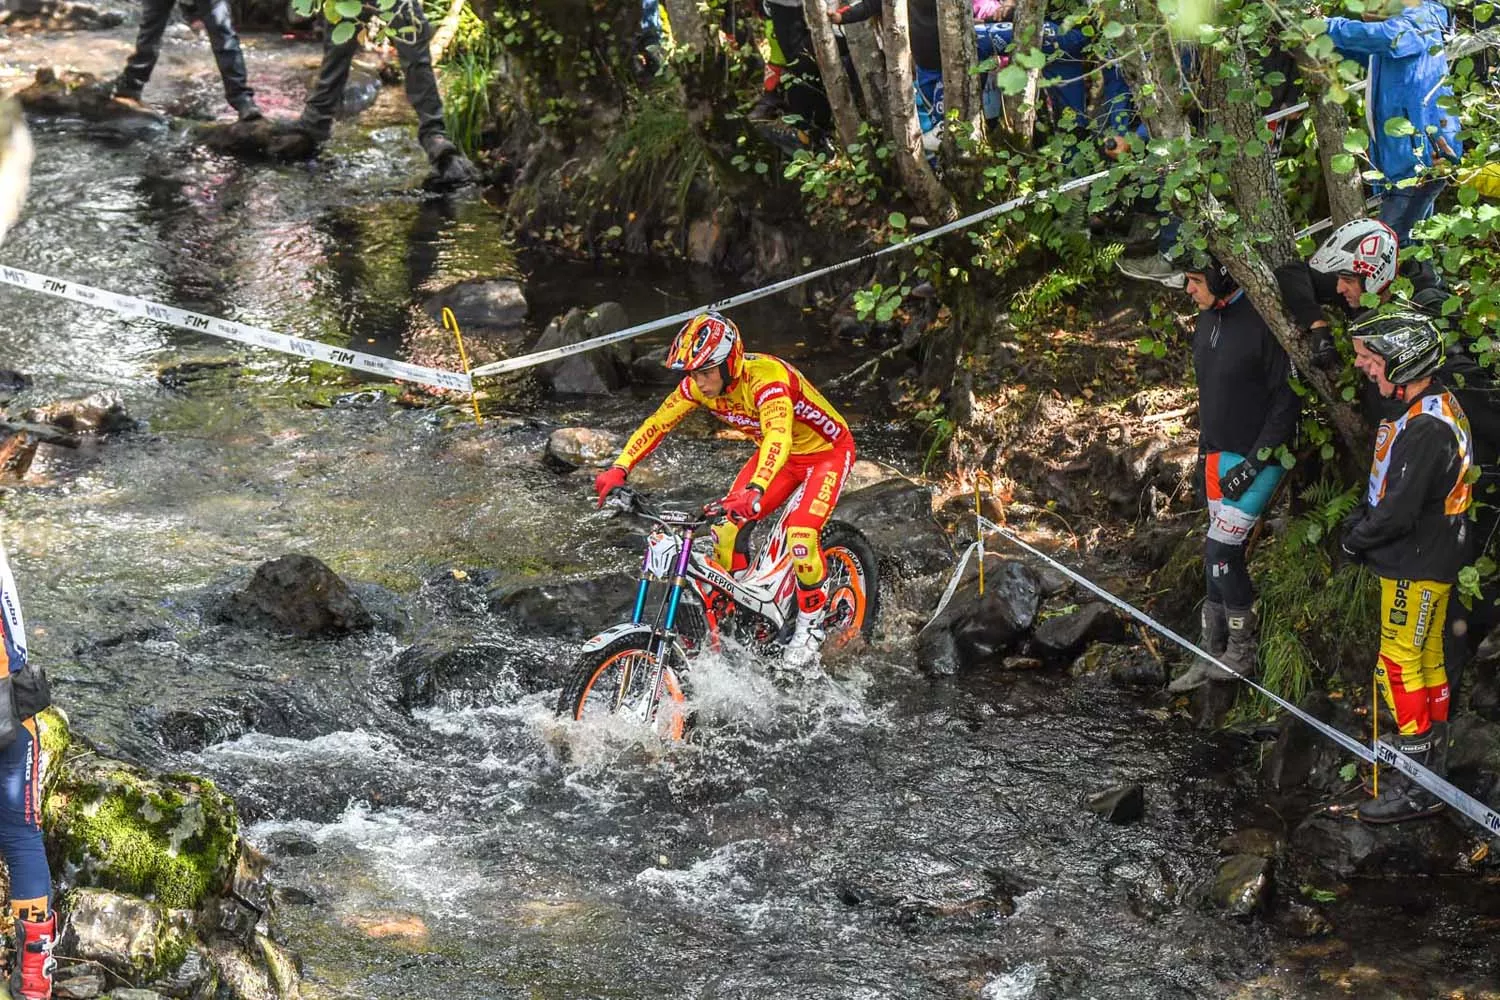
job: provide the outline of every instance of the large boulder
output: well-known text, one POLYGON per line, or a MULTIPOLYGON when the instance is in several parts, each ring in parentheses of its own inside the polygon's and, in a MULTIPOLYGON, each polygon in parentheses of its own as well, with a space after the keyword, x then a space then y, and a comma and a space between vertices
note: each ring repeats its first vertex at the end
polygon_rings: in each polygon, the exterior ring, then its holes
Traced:
POLYGON ((209 780, 186 775, 152 776, 134 766, 85 755, 70 762, 45 802, 44 812, 54 873, 64 885, 86 885, 146 897, 169 909, 193 909, 212 893, 225 892, 233 882, 240 844, 238 815, 233 801, 209 780))
POLYGON ((1210 901, 1230 917, 1247 918, 1266 908, 1273 886, 1273 860, 1253 854, 1236 854, 1227 858, 1221 863, 1209 894, 1210 901))
POLYGON ((573 638, 586 638, 613 624, 628 620, 634 605, 637 578, 630 574, 616 572, 603 575, 520 585, 503 589, 492 598, 489 609, 508 618, 524 633, 573 638))
POLYGON ((1425 820, 1379 826, 1365 824, 1352 817, 1319 813, 1308 818, 1293 831, 1290 844, 1299 854, 1310 858, 1326 870, 1341 877, 1363 874, 1418 875, 1436 875, 1454 872, 1460 861, 1468 856, 1477 828, 1466 820, 1444 816, 1425 820))
MULTIPOLYGON (((619 345, 610 345, 536 367, 536 372, 556 395, 608 395, 628 384, 628 357, 619 345)), ((571 345, 623 329, 630 324, 624 309, 616 303, 605 303, 591 310, 574 309, 552 321, 531 350, 538 352, 571 345)))
POLYGON ((946 533, 932 516, 932 490, 924 485, 900 478, 892 478, 843 494, 834 512, 834 518, 853 525, 865 535, 876 553, 883 580, 898 581, 938 572, 953 566, 955 553, 946 533))
POLYGON ((1034 573, 1024 564, 1013 561, 1002 563, 992 572, 987 572, 985 593, 981 595, 972 590, 959 589, 946 608, 928 623, 918 638, 918 662, 923 670, 933 675, 952 675, 960 671, 1000 665, 1025 636, 1033 624, 1041 598, 1041 585, 1034 573))
POLYGON ((174 920, 165 906, 134 896, 97 888, 80 888, 68 893, 60 908, 63 918, 58 948, 62 954, 102 965, 112 972, 133 982, 144 982, 173 975, 186 961, 193 937, 180 919, 174 920))
POLYGON ((259 566, 246 589, 231 595, 218 608, 218 618, 246 627, 269 627, 303 638, 335 636, 369 629, 376 623, 374 618, 341 578, 320 560, 306 555, 290 554, 259 566))

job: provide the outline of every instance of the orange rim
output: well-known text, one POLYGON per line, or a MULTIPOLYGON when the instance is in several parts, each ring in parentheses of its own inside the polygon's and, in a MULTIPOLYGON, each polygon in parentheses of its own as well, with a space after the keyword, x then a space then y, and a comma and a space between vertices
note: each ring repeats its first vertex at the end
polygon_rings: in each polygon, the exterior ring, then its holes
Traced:
MULTIPOLYGON (((662 734, 665 738, 675 741, 682 739, 686 724, 685 695, 674 671, 668 666, 663 673, 664 700, 657 707, 657 718, 656 725, 659 730, 665 720, 665 730, 662 734), (669 718, 662 720, 663 705, 670 703, 669 718)), ((628 659, 640 660, 639 664, 622 666, 622 670, 651 669, 655 664, 655 659, 649 652, 639 649, 626 649, 619 652, 602 662, 584 687, 575 709, 574 716, 575 721, 582 721, 582 710, 589 701, 595 686, 610 668, 628 659)), ((617 703, 610 712, 618 711, 617 703)))
POLYGON ((867 600, 858 561, 850 551, 840 546, 824 550, 826 562, 842 564, 846 576, 829 595, 829 608, 836 616, 842 603, 851 609, 849 624, 840 627, 838 632, 829 637, 838 648, 845 645, 859 634, 864 624, 867 600))

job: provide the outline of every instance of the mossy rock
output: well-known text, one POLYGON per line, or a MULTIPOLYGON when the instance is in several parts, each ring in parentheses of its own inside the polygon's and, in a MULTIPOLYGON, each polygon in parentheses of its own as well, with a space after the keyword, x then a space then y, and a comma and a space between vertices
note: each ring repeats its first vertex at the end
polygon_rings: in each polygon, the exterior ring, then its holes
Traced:
POLYGON ((68 893, 61 906, 64 917, 60 946, 64 953, 72 957, 99 963, 133 982, 140 983, 173 974, 185 962, 193 937, 183 918, 174 919, 165 907, 136 897, 95 888, 80 888, 68 893))
POLYGON ((60 707, 53 706, 36 715, 41 747, 39 767, 41 787, 44 799, 56 784, 62 773, 66 755, 73 744, 68 717, 60 707))
POLYGON ((91 756, 70 760, 45 803, 44 821, 49 834, 49 853, 55 870, 67 881, 141 896, 171 909, 194 909, 207 895, 223 891, 232 881, 240 844, 238 815, 232 800, 208 780, 190 775, 151 775, 128 765, 91 756))

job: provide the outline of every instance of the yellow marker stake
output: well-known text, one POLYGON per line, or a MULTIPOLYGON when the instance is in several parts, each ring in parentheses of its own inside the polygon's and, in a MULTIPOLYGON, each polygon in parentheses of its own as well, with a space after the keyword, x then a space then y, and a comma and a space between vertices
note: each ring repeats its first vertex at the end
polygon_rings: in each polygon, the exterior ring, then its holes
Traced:
MULTIPOLYGON (((1372 674, 1372 746, 1378 743, 1379 694, 1378 678, 1372 674)), ((1379 767, 1378 760, 1372 763, 1372 797, 1378 797, 1378 777, 1379 767)))
MULTIPOLYGON (((444 328, 451 331, 455 336, 464 373, 469 374, 470 368, 458 323, 450 308, 445 306, 442 310, 442 319, 444 328)), ((477 400, 477 395, 471 385, 471 402, 477 425, 482 426, 483 422, 477 400)))

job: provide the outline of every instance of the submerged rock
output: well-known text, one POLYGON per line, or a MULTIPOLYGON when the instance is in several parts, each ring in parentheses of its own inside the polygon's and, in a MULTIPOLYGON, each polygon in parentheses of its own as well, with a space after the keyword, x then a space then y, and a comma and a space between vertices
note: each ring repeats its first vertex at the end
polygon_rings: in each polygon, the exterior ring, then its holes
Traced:
POLYGON ((490 610, 507 617, 523 631, 559 637, 586 638, 613 624, 628 620, 634 605, 637 581, 633 575, 617 572, 598 576, 523 585, 505 590, 491 599, 490 610))
POLYGON ((197 125, 193 130, 193 138, 205 147, 215 151, 247 160, 266 159, 284 161, 300 161, 310 159, 318 153, 319 143, 311 133, 293 121, 268 118, 262 118, 253 121, 209 122, 197 125))
POLYGON ((230 595, 217 610, 217 618, 246 627, 271 627, 304 638, 335 636, 370 629, 376 621, 343 580, 324 563, 312 556, 292 554, 261 564, 244 591, 230 595))
POLYGON ((937 675, 952 675, 961 671, 1000 664, 1025 635, 1034 621, 1041 598, 1040 583, 1027 566, 1017 562, 1001 563, 997 572, 987 573, 985 594, 958 591, 945 609, 929 623, 918 638, 918 663, 925 672, 937 675))
POLYGON ((109 391, 101 391, 79 398, 60 400, 26 411, 23 419, 36 423, 48 424, 74 434, 108 434, 131 430, 138 426, 126 411, 119 394, 109 391))
MULTIPOLYGON (((628 384, 628 361, 618 345, 610 345, 537 367, 537 373, 556 395, 606 395, 628 384)), ((552 321, 531 350, 542 351, 570 345, 620 330, 630 325, 624 310, 618 303, 607 302, 589 311, 574 309, 552 321)))
POLYGON ((1144 815, 1145 799, 1143 786, 1138 783, 1128 783, 1096 794, 1090 797, 1087 804, 1089 810, 1112 823, 1122 825, 1134 822, 1144 815))
POLYGON ((1095 642, 1072 663, 1069 673, 1076 678, 1096 678, 1124 688, 1160 688, 1166 679, 1166 667, 1144 647, 1095 642))
POLYGON ((123 103, 113 98, 111 84, 86 73, 66 72, 60 76, 51 68, 37 69, 33 83, 16 94, 17 99, 29 114, 44 116, 78 118, 86 121, 111 123, 130 122, 151 133, 159 134, 165 131, 167 124, 165 116, 144 107, 123 103))
POLYGON ((441 291, 428 300, 424 308, 435 323, 441 324, 443 308, 450 309, 463 332, 475 328, 486 331, 506 331, 518 329, 523 326, 528 310, 522 286, 518 281, 507 279, 492 279, 460 282, 441 291))
POLYGON ((1292 833, 1291 844, 1296 851, 1311 858, 1324 869, 1342 877, 1359 874, 1435 875, 1454 871, 1467 856, 1472 844, 1472 833, 1478 831, 1465 820, 1451 819, 1444 815, 1404 823, 1375 826, 1362 823, 1353 817, 1316 814, 1305 821, 1292 833))

